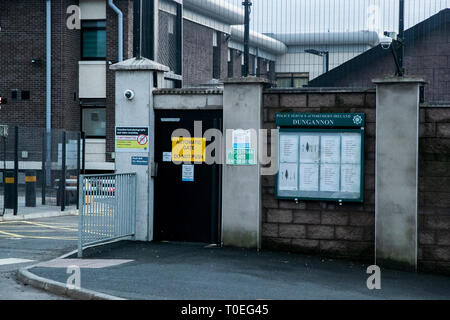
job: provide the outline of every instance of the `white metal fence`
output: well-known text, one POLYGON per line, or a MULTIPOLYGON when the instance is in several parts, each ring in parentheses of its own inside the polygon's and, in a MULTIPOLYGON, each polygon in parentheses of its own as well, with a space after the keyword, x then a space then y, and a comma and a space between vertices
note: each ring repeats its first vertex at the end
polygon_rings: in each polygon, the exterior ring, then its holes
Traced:
POLYGON ((136 227, 136 173, 130 173, 128 174, 90 175, 81 175, 79 189, 79 215, 78 256, 82 257, 83 249, 88 246, 112 240, 134 236, 136 227))

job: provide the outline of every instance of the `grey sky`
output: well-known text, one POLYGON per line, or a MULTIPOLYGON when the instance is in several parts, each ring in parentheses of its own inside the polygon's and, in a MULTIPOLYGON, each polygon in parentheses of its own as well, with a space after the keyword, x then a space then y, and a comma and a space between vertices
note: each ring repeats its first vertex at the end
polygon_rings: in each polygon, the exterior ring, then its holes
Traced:
MULTIPOLYGON (((260 32, 284 33, 315 32, 331 32, 361 30, 374 30, 380 33, 386 30, 398 31, 398 0, 253 0, 251 28, 260 32)), ((446 8, 450 8, 450 0, 405 0, 405 26, 408 28, 446 8)), ((221 0, 230 2, 241 7, 243 0, 221 0)))

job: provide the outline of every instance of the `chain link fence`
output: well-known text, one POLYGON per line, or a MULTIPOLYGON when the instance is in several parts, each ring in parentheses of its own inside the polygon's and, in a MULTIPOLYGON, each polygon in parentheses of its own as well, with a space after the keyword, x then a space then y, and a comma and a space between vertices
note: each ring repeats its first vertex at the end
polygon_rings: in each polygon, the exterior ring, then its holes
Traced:
POLYGON ((250 75, 269 78, 275 88, 332 87, 374 88, 372 79, 402 73, 422 77, 429 83, 425 88, 425 100, 430 101, 450 101, 450 91, 448 75, 450 71, 449 53, 450 49, 450 0, 246 0, 183 0, 182 42, 176 42, 179 37, 177 14, 178 1, 159 0, 158 62, 168 65, 173 70, 182 70, 184 87, 214 84, 214 81, 242 75, 244 69, 245 27, 245 16, 244 3, 250 2, 248 71, 250 75))

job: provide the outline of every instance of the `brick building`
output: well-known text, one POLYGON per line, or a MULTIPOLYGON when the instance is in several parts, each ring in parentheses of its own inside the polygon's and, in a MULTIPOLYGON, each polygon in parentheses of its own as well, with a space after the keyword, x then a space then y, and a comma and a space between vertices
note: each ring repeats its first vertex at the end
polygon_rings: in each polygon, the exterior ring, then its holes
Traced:
MULTIPOLYGON (((123 22, 122 56, 124 60, 136 55, 137 25, 135 20, 137 0, 113 0, 111 6, 108 0, 83 0, 21 1, 5 0, 0 3, 0 40, 6 50, 0 51, 0 96, 7 99, 7 104, 2 105, 0 120, 2 124, 36 127, 46 127, 47 102, 51 105, 51 128, 86 132, 86 170, 114 171, 114 89, 115 79, 109 65, 119 60, 118 11, 122 12, 123 22), (68 27, 67 23, 76 13, 72 6, 79 6, 81 29, 68 27), (46 60, 47 40, 47 21, 50 25, 51 64, 46 60), (46 97, 47 69, 51 70, 51 96, 46 97), (46 16, 47 12, 52 13, 48 22, 46 16)), ((143 10, 146 17, 143 27, 143 55, 169 66, 171 70, 166 76, 166 87, 213 85, 228 77, 241 75, 243 59, 243 39, 239 31, 233 36, 231 25, 244 23, 242 9, 220 7, 220 1, 209 1, 218 5, 211 10, 210 4, 188 0, 182 5, 174 0, 147 1, 143 10), (148 17, 152 12, 151 4, 158 7, 158 14, 148 17)), ((274 65, 276 54, 264 41, 277 41, 256 33, 252 33, 250 74, 274 78, 274 65)))
MULTIPOLYGON (((450 9, 446 9, 410 28, 405 31, 405 47, 404 66, 407 74, 423 77, 428 82, 425 87, 424 98, 426 102, 450 102, 450 39, 449 35, 450 25, 450 9)), ((309 85, 315 87, 374 87, 372 79, 388 75, 393 75, 395 71, 395 63, 390 50, 384 50, 380 46, 376 46, 311 81, 309 85)))

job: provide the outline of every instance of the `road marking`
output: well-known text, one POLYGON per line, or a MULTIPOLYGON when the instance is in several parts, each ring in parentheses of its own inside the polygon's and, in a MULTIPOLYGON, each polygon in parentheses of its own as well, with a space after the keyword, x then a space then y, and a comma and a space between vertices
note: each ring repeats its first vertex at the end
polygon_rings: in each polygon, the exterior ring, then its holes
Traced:
POLYGON ((111 259, 56 259, 49 261, 40 263, 37 265, 38 267, 57 268, 66 268, 70 266, 77 266, 81 268, 97 269, 115 266, 134 261, 135 260, 111 259))
POLYGON ((0 259, 0 265, 18 264, 22 263, 26 263, 34 261, 34 260, 23 259, 15 258, 8 258, 4 259, 0 259))
POLYGON ((0 237, 3 238, 21 238, 36 239, 40 239, 59 240, 63 240, 74 241, 79 239, 72 237, 55 237, 35 236, 28 236, 15 234, 3 231, 0 230, 0 237), (2 235, 3 233, 3 237, 2 235))
POLYGON ((38 226, 53 229, 64 230, 71 231, 75 232, 79 230, 76 229, 63 227, 58 227, 44 224, 35 222, 27 221, 22 221, 22 223, 38 226))

